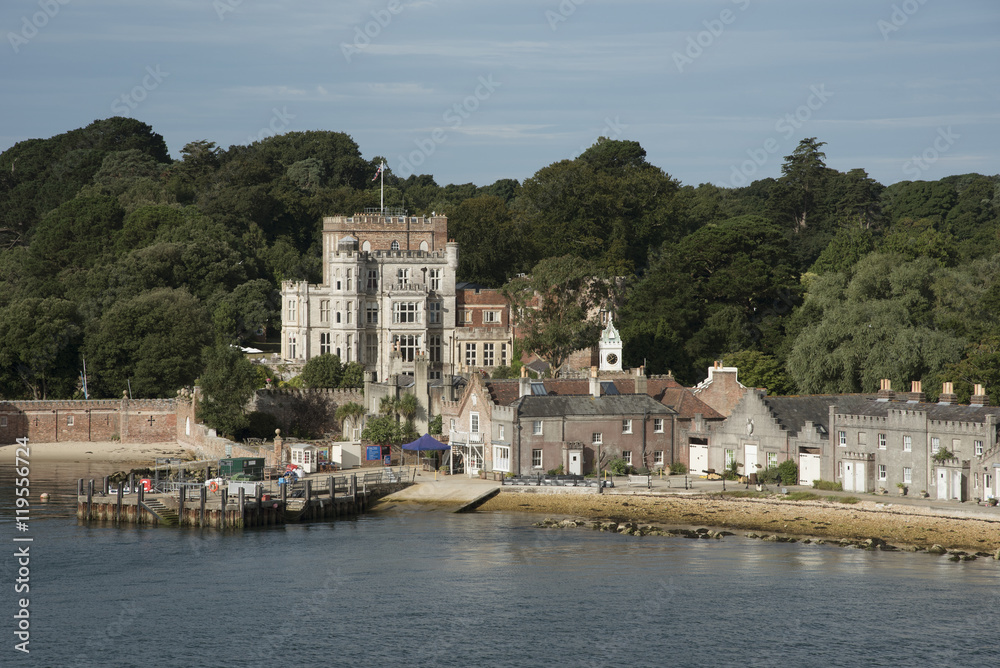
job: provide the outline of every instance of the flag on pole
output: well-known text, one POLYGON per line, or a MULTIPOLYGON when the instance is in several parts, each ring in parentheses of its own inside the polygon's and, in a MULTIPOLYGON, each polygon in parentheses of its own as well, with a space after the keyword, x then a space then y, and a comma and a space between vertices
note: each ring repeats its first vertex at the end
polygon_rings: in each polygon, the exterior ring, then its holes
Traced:
POLYGON ((377 179, 384 169, 384 162, 379 165, 379 166, 374 176, 373 177, 372 181, 374 181, 377 179))

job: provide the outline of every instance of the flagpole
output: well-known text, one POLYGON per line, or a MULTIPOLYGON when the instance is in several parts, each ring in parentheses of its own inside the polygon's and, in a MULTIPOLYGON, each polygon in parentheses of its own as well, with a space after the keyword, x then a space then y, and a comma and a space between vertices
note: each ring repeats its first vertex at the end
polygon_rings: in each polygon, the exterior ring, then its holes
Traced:
POLYGON ((385 164, 383 160, 381 163, 380 172, 381 176, 380 183, 380 205, 383 216, 385 215, 384 200, 384 170, 385 164))

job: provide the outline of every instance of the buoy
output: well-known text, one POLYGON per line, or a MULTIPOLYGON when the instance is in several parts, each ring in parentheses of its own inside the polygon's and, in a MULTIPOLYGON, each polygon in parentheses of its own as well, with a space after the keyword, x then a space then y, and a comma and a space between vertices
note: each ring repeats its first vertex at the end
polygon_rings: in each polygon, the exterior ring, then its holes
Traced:
POLYGON ((49 494, 47 493, 42 493, 40 496, 40 500, 44 502, 48 501, 49 499, 49 494))
POLYGON ((213 481, 209 484, 209 490, 213 493, 218 491, 219 490, 219 486, 217 482, 213 481))

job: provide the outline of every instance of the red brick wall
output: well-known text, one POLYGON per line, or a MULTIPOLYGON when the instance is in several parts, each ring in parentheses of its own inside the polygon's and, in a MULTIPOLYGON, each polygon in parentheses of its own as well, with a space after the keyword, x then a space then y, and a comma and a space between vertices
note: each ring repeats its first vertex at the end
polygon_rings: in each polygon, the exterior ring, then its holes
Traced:
POLYGON ((456 293, 456 309, 459 313, 464 310, 472 313, 472 322, 456 320, 456 326, 463 327, 494 327, 505 330, 510 324, 510 314, 509 305, 497 290, 489 289, 482 289, 478 295, 474 289, 458 289, 456 293), (500 322, 483 323, 483 311, 500 311, 500 322))
POLYGON ((176 416, 173 400, 157 400, 124 402, 113 400, 95 400, 91 401, 21 401, 0 403, 0 444, 13 443, 16 438, 27 437, 33 442, 108 441, 117 435, 126 443, 170 442, 176 440, 176 416))
POLYGON ((399 243, 399 250, 419 250, 421 242, 426 241, 430 251, 443 251, 447 242, 447 217, 441 216, 425 219, 419 216, 416 223, 411 223, 409 216, 404 223, 395 222, 396 218, 389 218, 394 222, 386 222, 385 218, 355 214, 352 218, 352 222, 347 222, 346 217, 338 216, 324 218, 324 231, 334 231, 338 238, 348 235, 358 238, 358 249, 361 250, 363 242, 368 241, 371 245, 371 251, 390 251, 393 240, 399 243))

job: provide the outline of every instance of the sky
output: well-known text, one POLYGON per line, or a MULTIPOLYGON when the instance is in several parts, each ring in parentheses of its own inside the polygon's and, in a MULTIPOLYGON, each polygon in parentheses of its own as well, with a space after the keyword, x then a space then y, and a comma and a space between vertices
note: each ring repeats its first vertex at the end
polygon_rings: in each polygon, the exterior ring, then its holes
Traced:
POLYGON ((189 142, 206 139, 225 148, 292 131, 327 130, 350 134, 367 160, 380 155, 395 175, 432 174, 437 182, 488 184, 503 178, 525 179, 551 163, 576 157, 600 136, 640 142, 649 161, 686 185, 740 186, 760 178, 780 176, 781 162, 804 137, 822 140, 828 166, 843 171, 861 167, 881 183, 938 179, 955 173, 1000 173, 1000 2, 993 0, 522 0, 256 0, 4 0, 0 6, 0 86, 3 102, 0 151, 28 138, 45 138, 115 115, 142 120, 163 136, 173 157, 189 142))

